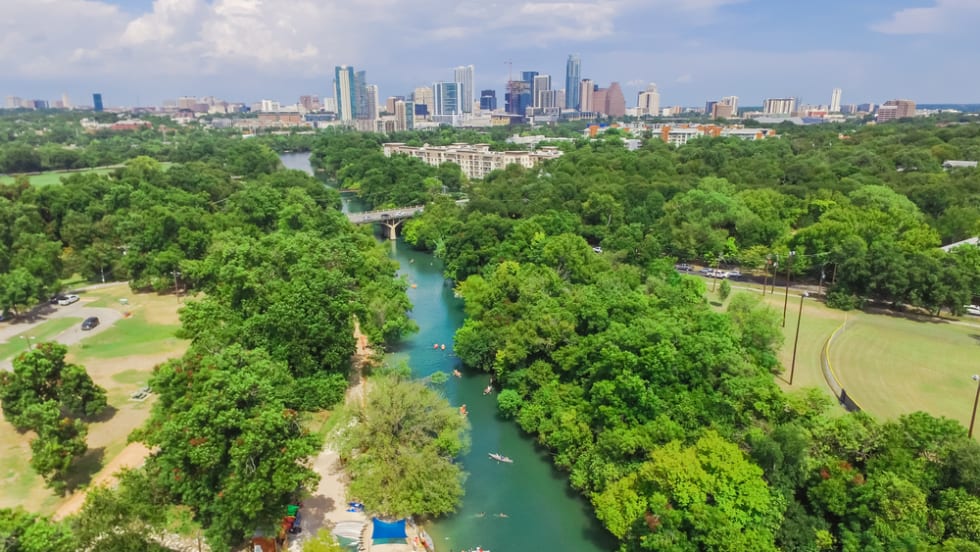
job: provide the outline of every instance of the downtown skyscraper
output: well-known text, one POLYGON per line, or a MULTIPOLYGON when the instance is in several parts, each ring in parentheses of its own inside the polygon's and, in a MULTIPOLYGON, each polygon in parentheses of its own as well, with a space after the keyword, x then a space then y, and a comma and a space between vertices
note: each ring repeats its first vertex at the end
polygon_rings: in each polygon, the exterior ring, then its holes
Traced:
POLYGON ((351 121, 355 118, 356 109, 355 86, 355 75, 353 66, 336 66, 335 71, 334 88, 336 103, 336 110, 339 121, 351 121))
POLYGON ((454 68, 454 82, 459 83, 459 108, 462 113, 471 113, 474 105, 474 90, 473 86, 474 76, 474 65, 467 65, 454 68))
POLYGON ((565 107, 572 109, 580 109, 581 99, 580 89, 581 73, 581 59, 577 54, 569 55, 566 66, 566 70, 565 89, 566 93, 565 100, 565 107))

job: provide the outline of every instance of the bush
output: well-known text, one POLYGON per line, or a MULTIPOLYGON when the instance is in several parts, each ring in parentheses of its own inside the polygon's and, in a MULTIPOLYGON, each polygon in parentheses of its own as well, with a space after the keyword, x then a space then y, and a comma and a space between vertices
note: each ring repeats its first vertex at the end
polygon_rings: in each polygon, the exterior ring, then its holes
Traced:
POLYGON ((507 418, 513 418, 517 413, 520 408, 522 401, 520 394, 512 389, 504 389, 498 394, 497 398, 498 408, 503 416, 507 418))
POLYGON ((852 310, 859 307, 862 301, 856 296, 839 289, 834 289, 828 292, 826 303, 829 307, 846 311, 852 310))

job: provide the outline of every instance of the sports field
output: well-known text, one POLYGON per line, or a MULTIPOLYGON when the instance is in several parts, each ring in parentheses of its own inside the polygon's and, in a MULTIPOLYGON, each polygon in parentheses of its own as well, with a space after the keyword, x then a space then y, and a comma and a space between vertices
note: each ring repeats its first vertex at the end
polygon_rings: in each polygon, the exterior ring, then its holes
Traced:
MULTIPOLYGON (((124 317, 103 331, 69 347, 68 360, 85 367, 96 383, 107 389, 109 411, 97 421, 90 423, 88 438, 89 452, 79 461, 76 484, 83 485, 93 478, 125 448, 128 435, 147 420, 154 395, 143 401, 130 400, 130 395, 147 384, 154 366, 185 351, 188 343, 173 336, 179 322, 176 310, 182 305, 173 295, 135 294, 123 283, 80 292, 82 304, 112 308, 122 312, 124 317)), ((31 434, 18 434, 9 423, 0 420, 0 507, 22 506, 30 511, 51 514, 68 499, 53 494, 29 466, 31 434)), ((66 319, 56 319, 34 329, 29 335, 40 337, 53 337, 66 319)), ((24 349, 24 340, 14 337, 14 342, 0 346, 24 349)), ((70 319, 73 326, 78 319, 70 319)))
POLYGON ((830 349, 830 357, 838 377, 850 396, 865 410, 880 418, 891 419, 906 413, 921 410, 936 416, 944 416, 968 425, 977 387, 971 376, 980 372, 980 325, 966 320, 957 323, 925 318, 917 320, 896 315, 882 314, 852 313, 845 330, 834 340, 830 349))

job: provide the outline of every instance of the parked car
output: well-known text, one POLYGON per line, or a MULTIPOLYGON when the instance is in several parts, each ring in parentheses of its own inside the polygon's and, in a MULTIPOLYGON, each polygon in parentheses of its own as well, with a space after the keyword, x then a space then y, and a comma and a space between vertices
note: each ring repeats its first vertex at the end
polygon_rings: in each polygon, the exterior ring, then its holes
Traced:
POLYGON ((743 276, 742 275, 739 269, 735 269, 728 271, 728 277, 732 279, 739 279, 743 276))
POLYGON ((7 311, 0 311, 0 322, 9 320, 13 318, 13 316, 11 312, 7 311))
POLYGON ((603 251, 602 247, 596 246, 591 249, 596 253, 602 253, 603 251))
POLYGON ((62 297, 58 299, 58 305, 64 306, 72 304, 79 301, 79 297, 73 294, 69 294, 62 297))
POLYGON ((679 271, 686 272, 690 272, 693 268, 692 266, 686 263, 680 263, 675 265, 675 269, 679 271))
POLYGON ((85 331, 93 329, 98 326, 100 322, 98 317, 89 317, 84 320, 80 328, 85 331))
POLYGON ((965 307, 966 313, 977 316, 980 316, 980 305, 966 305, 965 307))

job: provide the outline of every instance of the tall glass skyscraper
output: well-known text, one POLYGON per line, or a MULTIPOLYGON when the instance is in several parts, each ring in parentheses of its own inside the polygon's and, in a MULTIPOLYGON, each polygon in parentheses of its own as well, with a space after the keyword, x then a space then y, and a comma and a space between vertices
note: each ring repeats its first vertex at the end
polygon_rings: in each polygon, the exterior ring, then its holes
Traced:
POLYGON ((434 99, 436 115, 445 116, 450 116, 459 115, 461 112, 459 103, 460 83, 452 82, 438 82, 433 85, 434 99))
POLYGON ((580 109, 581 100, 580 95, 581 67, 581 59, 577 54, 569 55, 566 67, 565 100, 565 107, 572 109, 580 109))
POLYGON ((335 78, 334 82, 337 116, 342 121, 350 121, 354 119, 356 114, 355 81, 355 75, 353 66, 337 66, 335 69, 335 78))
POLYGON ((93 98, 94 112, 102 112, 104 108, 103 104, 102 93, 94 93, 93 98))
POLYGON ((474 65, 469 65, 454 68, 454 82, 460 83, 459 94, 459 103, 460 110, 464 113, 471 113, 474 102, 474 90, 473 86, 474 74, 474 65))

